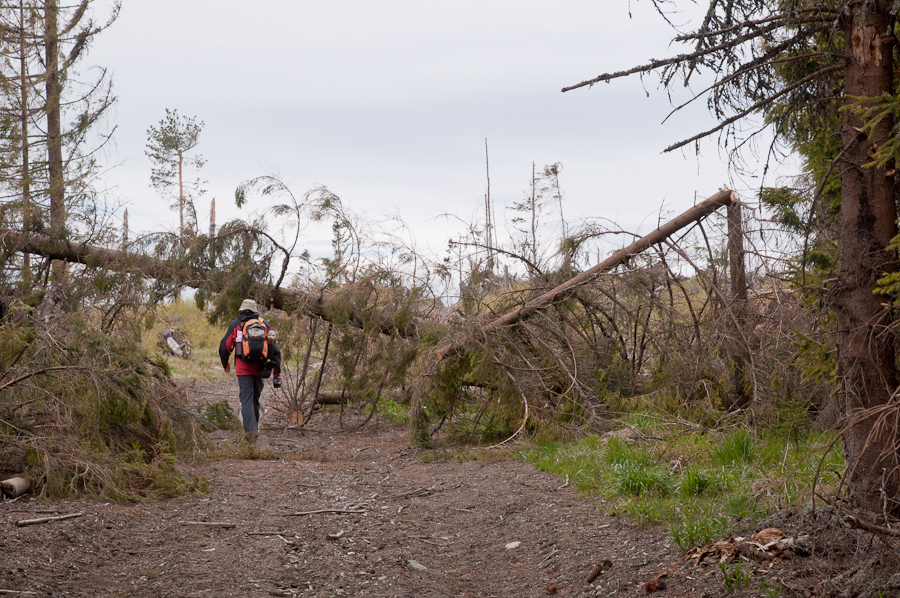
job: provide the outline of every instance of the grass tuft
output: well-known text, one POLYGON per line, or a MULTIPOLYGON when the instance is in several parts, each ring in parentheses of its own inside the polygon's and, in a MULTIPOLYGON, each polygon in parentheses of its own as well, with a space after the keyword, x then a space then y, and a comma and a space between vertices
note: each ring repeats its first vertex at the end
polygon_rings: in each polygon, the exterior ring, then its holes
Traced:
POLYGON ((683 473, 680 478, 678 486, 679 493, 686 499, 689 499, 706 494, 716 493, 721 491, 719 480, 711 473, 697 466, 689 466, 683 473))
MULTIPOLYGON (((568 478, 571 485, 584 495, 599 499, 610 514, 630 516, 643 524, 662 524, 667 526, 673 539, 682 548, 707 543, 730 532, 737 520, 758 520, 778 508, 804 505, 808 498, 824 448, 831 447, 823 463, 823 472, 841 471, 842 453, 838 442, 832 445, 833 433, 795 432, 788 438, 780 430, 751 432, 745 429, 733 430, 722 436, 701 432, 693 428, 681 429, 640 413, 627 418, 628 424, 653 439, 638 443, 621 433, 610 433, 603 437, 591 436, 569 444, 549 443, 538 444, 521 455, 540 469, 568 478)), ((828 481, 820 480, 820 491, 828 489, 821 486, 835 483, 829 475, 828 481)))
POLYGON ((713 459, 715 464, 722 467, 729 467, 739 465, 743 463, 752 463, 756 458, 758 451, 756 442, 748 430, 743 429, 739 429, 727 435, 718 446, 713 449, 713 459))

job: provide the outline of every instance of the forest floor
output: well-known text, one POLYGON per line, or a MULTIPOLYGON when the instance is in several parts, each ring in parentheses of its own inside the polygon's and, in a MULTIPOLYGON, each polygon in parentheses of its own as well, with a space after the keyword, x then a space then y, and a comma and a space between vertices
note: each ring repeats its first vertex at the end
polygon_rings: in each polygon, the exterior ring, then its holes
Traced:
MULTIPOLYGON (((405 426, 374 419, 363 427, 351 431, 336 413, 316 415, 306 431, 278 429, 267 413, 257 449, 233 451, 234 456, 195 464, 192 472, 209 479, 210 492, 161 501, 125 505, 78 500, 46 503, 26 497, 0 503, 0 594, 13 596, 158 597, 370 596, 375 597, 416 597, 645 596, 651 591, 665 597, 762 596, 858 595, 865 591, 855 581, 864 573, 896 566, 896 549, 869 536, 842 537, 843 549, 816 557, 786 552, 778 558, 727 566, 728 580, 714 558, 697 565, 663 529, 605 515, 602 508, 553 475, 539 471, 512 456, 477 451, 478 459, 443 458, 441 454, 409 447, 405 426), (17 521, 77 513, 81 516, 18 528, 17 521)), ((198 403, 227 399, 236 407, 236 384, 231 380, 192 388, 198 403)), ((798 514, 783 513, 776 522, 788 537, 797 533, 798 514)), ((213 433, 213 441, 221 448, 239 444, 238 432, 213 433)))

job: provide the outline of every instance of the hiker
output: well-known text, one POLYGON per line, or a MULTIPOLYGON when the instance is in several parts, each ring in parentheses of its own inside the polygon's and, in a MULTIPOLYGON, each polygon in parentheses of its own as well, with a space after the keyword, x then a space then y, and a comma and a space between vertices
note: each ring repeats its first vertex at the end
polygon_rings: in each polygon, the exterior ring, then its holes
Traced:
POLYGON ((281 385, 280 367, 281 363, 281 353, 274 337, 274 331, 259 315, 259 308, 254 300, 246 299, 241 304, 237 318, 231 322, 225 335, 220 343, 219 353, 225 372, 230 372, 230 354, 235 351, 235 372, 238 379, 242 418, 246 442, 255 443, 259 433, 258 429, 261 409, 259 399, 263 389, 263 379, 273 375, 273 386, 278 389, 281 385))

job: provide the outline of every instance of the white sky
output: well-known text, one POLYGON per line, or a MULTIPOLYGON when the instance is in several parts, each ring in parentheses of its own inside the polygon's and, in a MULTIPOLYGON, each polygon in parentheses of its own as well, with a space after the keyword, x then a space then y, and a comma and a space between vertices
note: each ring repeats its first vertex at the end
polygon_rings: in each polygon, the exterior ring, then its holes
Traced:
MULTIPOLYGON (((452 2, 409 0, 339 0, 312 2, 305 0, 124 0, 120 18, 98 38, 85 63, 110 66, 117 96, 115 145, 109 159, 120 164, 106 176, 116 195, 129 203, 132 230, 173 229, 178 219, 149 186, 150 164, 144 153, 147 128, 160 122, 167 107, 206 122, 199 149, 208 162, 199 174, 208 181, 208 193, 196 203, 203 230, 211 198, 216 197, 219 221, 242 215, 234 206, 234 190, 241 181, 277 170, 299 195, 316 185, 326 185, 354 210, 375 219, 398 213, 414 229, 418 240, 439 251, 459 225, 437 217, 447 211, 467 220, 482 219, 485 188, 485 137, 490 145, 491 191, 500 221, 503 207, 521 199, 530 184, 531 166, 561 162, 566 218, 605 217, 643 233, 655 227, 661 206, 667 215, 677 214, 726 185, 745 193, 759 181, 732 181, 714 140, 701 145, 703 155, 697 159, 692 149, 663 155, 664 147, 714 124, 703 102, 660 125, 671 104, 653 76, 643 85, 637 77, 561 94, 561 87, 679 51, 668 43, 674 34, 646 0, 607 2, 592 0, 456 0, 452 2)), ((266 206, 258 201, 243 213, 266 206)), ((314 252, 320 240, 309 240, 314 252)))

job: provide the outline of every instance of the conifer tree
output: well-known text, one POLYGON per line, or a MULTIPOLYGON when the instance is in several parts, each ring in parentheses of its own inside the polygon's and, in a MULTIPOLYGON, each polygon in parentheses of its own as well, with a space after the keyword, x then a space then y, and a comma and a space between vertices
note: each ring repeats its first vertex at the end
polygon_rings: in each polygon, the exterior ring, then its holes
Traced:
MULTIPOLYGON (((35 228, 40 229, 40 219, 32 204, 32 182, 39 173, 34 171, 32 157, 32 146, 36 127, 32 125, 41 113, 38 105, 36 87, 39 83, 41 70, 37 21, 39 17, 35 8, 25 0, 5 5, 0 13, 0 54, 2 61, 0 68, 0 90, 3 100, 0 104, 0 126, 2 130, 0 137, 0 160, 3 174, 0 180, 4 188, 3 199, 18 208, 13 215, 8 216, 13 226, 17 219, 26 233, 35 228)), ((22 270, 22 285, 25 289, 30 285, 31 273, 30 256, 26 251, 23 255, 22 270)))
POLYGON ((199 170, 206 163, 201 155, 193 152, 199 144, 199 138, 205 123, 196 121, 196 117, 184 117, 175 110, 166 109, 166 115, 157 126, 151 126, 148 130, 148 141, 145 153, 151 160, 154 166, 151 172, 151 184, 160 194, 173 200, 172 207, 179 212, 179 232, 182 248, 189 229, 192 233, 196 231, 197 220, 194 200, 205 192, 201 186, 205 183, 198 178, 192 181, 185 181, 185 167, 193 167, 199 170))
MULTIPOLYGON (((692 99, 704 97, 718 122, 714 127, 670 146, 669 151, 720 133, 725 146, 734 148, 736 125, 745 118, 780 104, 780 110, 770 110, 768 123, 784 133, 786 119, 815 115, 819 99, 830 92, 842 107, 836 170, 840 171, 839 261, 837 279, 828 290, 837 318, 838 370, 844 419, 844 446, 850 495, 858 505, 874 511, 900 514, 900 414, 893 400, 898 389, 894 312, 877 293, 879 279, 898 270, 896 254, 888 248, 897 233, 895 200, 898 183, 894 154, 884 149, 898 147, 894 69, 898 61, 895 3, 891 0, 708 0, 707 10, 697 29, 674 39, 691 45, 691 50, 673 57, 649 62, 625 71, 604 74, 563 89, 570 90, 633 74, 660 73, 664 85, 688 84, 699 71, 712 72, 713 84, 692 99), (797 68, 796 76, 783 78, 784 68, 797 68)), ((661 13, 679 4, 665 0, 651 0, 661 13)))
MULTIPOLYGON (((4 131, 0 160, 4 166, 2 180, 5 196, 14 199, 20 210, 19 217, 23 230, 46 230, 53 238, 64 239, 69 235, 69 214, 73 210, 77 213, 91 199, 87 190, 96 167, 96 150, 110 138, 108 133, 94 137, 96 127, 115 100, 106 70, 100 68, 86 76, 79 66, 95 37, 113 23, 118 14, 118 4, 114 5, 109 18, 98 24, 93 18, 90 0, 80 0, 77 4, 60 6, 58 0, 12 0, 0 4, 0 39, 2 43, 2 63, 0 67, 0 124, 4 131)), ((25 267, 24 278, 30 278, 30 268, 25 267)))

